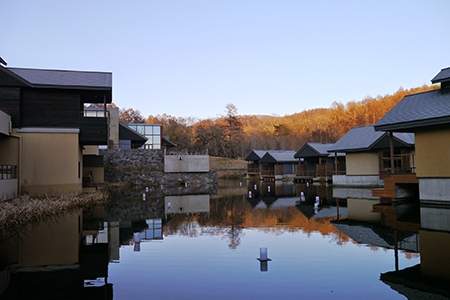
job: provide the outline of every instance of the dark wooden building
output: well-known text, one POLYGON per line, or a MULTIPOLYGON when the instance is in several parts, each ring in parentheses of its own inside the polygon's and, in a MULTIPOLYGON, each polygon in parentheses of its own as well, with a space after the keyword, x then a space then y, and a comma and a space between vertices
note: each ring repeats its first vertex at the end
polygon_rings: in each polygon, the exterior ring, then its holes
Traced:
POLYGON ((298 179, 311 180, 315 179, 322 180, 331 180, 331 176, 336 173, 345 173, 345 156, 341 153, 335 153, 331 154, 327 151, 334 145, 330 143, 323 144, 321 143, 315 143, 307 142, 296 152, 295 157, 299 160, 296 174, 298 179))
POLYGON ((247 170, 247 174, 251 176, 254 175, 260 176, 260 161, 263 156, 267 153, 267 150, 251 150, 250 152, 245 159, 248 163, 247 170))
POLYGON ((272 179, 279 180, 289 178, 294 178, 296 173, 297 161, 295 157, 295 151, 289 150, 268 150, 265 155, 261 158, 260 163, 260 173, 262 179, 272 179))

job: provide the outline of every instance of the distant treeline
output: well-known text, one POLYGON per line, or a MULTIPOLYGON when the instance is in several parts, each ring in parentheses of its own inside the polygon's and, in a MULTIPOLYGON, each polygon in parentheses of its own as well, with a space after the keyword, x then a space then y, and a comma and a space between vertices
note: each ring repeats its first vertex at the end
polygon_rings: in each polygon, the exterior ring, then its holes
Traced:
POLYGON ((330 108, 322 108, 307 110, 289 115, 275 116, 239 115, 236 107, 232 104, 227 105, 224 116, 213 119, 199 120, 177 117, 164 114, 155 116, 149 116, 146 120, 138 111, 131 108, 121 110, 120 117, 122 122, 137 122, 158 123, 163 126, 163 134, 173 142, 177 144, 178 148, 190 151, 201 151, 208 149, 210 155, 236 158, 245 156, 250 149, 298 149, 303 143, 308 141, 325 143, 334 142, 353 127, 374 124, 389 110, 402 99, 405 95, 434 89, 434 86, 425 86, 409 89, 400 89, 392 94, 373 98, 368 97, 360 101, 352 101, 345 104, 334 102, 330 108))

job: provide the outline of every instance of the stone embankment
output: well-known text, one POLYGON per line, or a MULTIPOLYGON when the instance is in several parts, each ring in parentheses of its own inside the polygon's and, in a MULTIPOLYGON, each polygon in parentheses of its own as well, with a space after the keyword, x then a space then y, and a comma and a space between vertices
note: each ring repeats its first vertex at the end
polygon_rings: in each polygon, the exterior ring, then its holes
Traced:
POLYGON ((125 151, 117 150, 110 150, 106 152, 104 157, 105 163, 105 181, 108 189, 139 189, 143 190, 147 188, 150 193, 161 193, 165 195, 171 195, 195 193, 210 193, 215 191, 216 180, 216 176, 215 172, 180 172, 164 173, 164 153, 160 150, 133 149, 125 151))

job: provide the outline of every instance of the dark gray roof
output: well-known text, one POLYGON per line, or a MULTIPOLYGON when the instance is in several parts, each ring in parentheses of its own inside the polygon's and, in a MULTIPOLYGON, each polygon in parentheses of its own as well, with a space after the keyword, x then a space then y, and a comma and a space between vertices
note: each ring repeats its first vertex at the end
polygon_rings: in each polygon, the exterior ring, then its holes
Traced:
POLYGON ((415 94, 407 96, 385 115, 374 127, 378 130, 405 130, 421 127, 437 125, 448 124, 450 117, 450 93, 444 93, 439 90, 436 90, 427 92, 415 94))
POLYGON ((257 161, 261 159, 267 152, 267 150, 251 150, 246 157, 246 160, 249 161, 257 161))
POLYGON ((332 143, 320 144, 322 143, 313 143, 309 142, 311 143, 306 143, 316 150, 319 154, 323 155, 327 155, 329 154, 328 151, 334 144, 332 143))
MULTIPOLYGON (((377 143, 382 141, 383 138, 387 136, 387 132, 375 131, 374 126, 366 126, 364 127, 360 127, 354 128, 349 131, 330 148, 328 152, 350 152, 367 151, 375 148, 377 143)), ((394 133, 394 137, 398 143, 403 143, 406 145, 414 145, 414 134, 410 133, 394 133)))
POLYGON ((112 73, 108 72, 77 71, 65 70, 36 69, 22 68, 12 68, 10 67, 5 69, 7 69, 33 86, 56 86, 73 87, 73 88, 80 87, 87 88, 110 89, 112 86, 112 73))
POLYGON ((431 81, 433 83, 438 83, 443 81, 447 81, 450 80, 450 67, 442 69, 441 70, 431 81))
POLYGON ((296 152, 291 150, 267 150, 267 153, 263 156, 262 161, 286 162, 296 162, 298 161, 294 156, 296 152))

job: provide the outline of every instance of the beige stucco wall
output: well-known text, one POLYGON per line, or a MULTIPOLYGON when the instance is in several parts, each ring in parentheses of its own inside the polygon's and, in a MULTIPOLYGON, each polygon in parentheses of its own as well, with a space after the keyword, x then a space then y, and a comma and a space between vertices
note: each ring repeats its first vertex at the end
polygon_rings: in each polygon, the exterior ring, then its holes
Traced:
POLYGON ((415 133, 416 153, 416 173, 417 177, 450 177, 450 129, 440 129, 431 131, 419 132, 415 133))
POLYGON ((21 188, 22 192, 32 194, 55 194, 67 192, 81 192, 82 186, 82 156, 79 144, 78 133, 18 133, 21 137, 21 188), (80 164, 80 175, 78 169, 80 164))
POLYGON ((419 235, 420 239, 421 270, 423 274, 438 279, 450 281, 450 262, 449 258, 450 244, 450 233, 444 232, 421 230, 419 235))
POLYGON ((375 222, 380 220, 380 214, 373 211, 373 205, 378 204, 380 200, 364 199, 360 199, 348 198, 347 203, 348 219, 353 220, 360 221, 375 222))
POLYGON ((346 153, 346 175, 379 175, 379 162, 378 153, 365 152, 361 153, 346 153))

